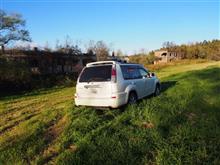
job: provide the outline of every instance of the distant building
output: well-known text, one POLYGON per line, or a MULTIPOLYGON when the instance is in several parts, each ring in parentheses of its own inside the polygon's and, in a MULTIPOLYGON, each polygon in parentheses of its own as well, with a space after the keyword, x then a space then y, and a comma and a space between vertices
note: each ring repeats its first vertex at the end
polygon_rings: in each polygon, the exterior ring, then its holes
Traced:
POLYGON ((155 55, 156 59, 154 62, 154 64, 161 63, 165 63, 170 62, 174 60, 179 60, 183 58, 183 55, 180 53, 172 51, 164 50, 158 50, 160 51, 155 51, 155 55))

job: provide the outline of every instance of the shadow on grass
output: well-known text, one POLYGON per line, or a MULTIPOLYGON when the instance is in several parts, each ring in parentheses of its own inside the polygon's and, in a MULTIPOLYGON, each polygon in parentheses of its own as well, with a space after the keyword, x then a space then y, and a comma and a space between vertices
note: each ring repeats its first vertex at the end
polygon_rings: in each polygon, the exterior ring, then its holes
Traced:
POLYGON ((169 89, 170 88, 171 88, 176 85, 177 81, 163 81, 165 82, 161 82, 161 93, 162 93, 169 89))
MULTIPOLYGON (((177 81, 163 81, 165 82, 161 82, 161 93, 163 93, 169 89, 170 88, 174 87, 176 85, 177 81)), ((144 99, 149 99, 155 97, 154 94, 152 94, 150 95, 145 97, 144 99)), ((142 102, 143 99, 139 100, 138 99, 138 103, 142 102)))
POLYGON ((194 76, 199 79, 203 80, 207 80, 211 82, 209 83, 215 82, 219 82, 220 80, 220 68, 213 67, 215 68, 210 68, 202 72, 203 71, 192 72, 193 76, 194 76))

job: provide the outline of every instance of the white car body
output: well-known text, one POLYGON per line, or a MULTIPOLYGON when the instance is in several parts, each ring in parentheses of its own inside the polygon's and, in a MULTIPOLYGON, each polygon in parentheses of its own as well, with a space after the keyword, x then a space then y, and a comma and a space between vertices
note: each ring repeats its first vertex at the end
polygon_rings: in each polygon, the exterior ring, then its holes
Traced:
POLYGON ((137 99, 140 99, 151 94, 155 93, 156 89, 160 89, 160 84, 159 80, 155 75, 151 76, 147 70, 143 66, 138 64, 122 63, 114 61, 102 61, 98 62, 88 63, 84 69, 83 69, 78 78, 76 86, 75 101, 75 105, 78 106, 106 107, 116 108, 128 103, 129 101, 131 92, 135 94, 137 99))

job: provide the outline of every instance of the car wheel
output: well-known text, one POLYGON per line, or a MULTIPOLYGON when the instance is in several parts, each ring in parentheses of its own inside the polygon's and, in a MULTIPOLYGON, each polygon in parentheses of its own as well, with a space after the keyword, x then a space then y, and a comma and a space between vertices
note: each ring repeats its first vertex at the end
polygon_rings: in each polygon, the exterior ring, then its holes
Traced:
POLYGON ((129 95, 128 102, 128 104, 135 104, 137 101, 137 96, 135 92, 131 92, 129 95))
POLYGON ((160 93, 160 86, 158 85, 156 85, 155 92, 154 91, 154 96, 158 96, 160 93))

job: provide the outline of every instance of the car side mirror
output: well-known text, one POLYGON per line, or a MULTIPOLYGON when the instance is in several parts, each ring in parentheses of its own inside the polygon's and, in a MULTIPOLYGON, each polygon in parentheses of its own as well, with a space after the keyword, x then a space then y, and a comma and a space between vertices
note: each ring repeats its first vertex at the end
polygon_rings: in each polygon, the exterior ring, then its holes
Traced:
POLYGON ((150 78, 152 76, 150 75, 152 74, 148 73, 144 76, 142 77, 145 78, 150 78))
POLYGON ((145 75, 141 77, 144 79, 148 77, 148 76, 149 75, 145 75))
POLYGON ((154 77, 155 75, 156 74, 152 72, 150 75, 152 76, 150 77, 154 77))

